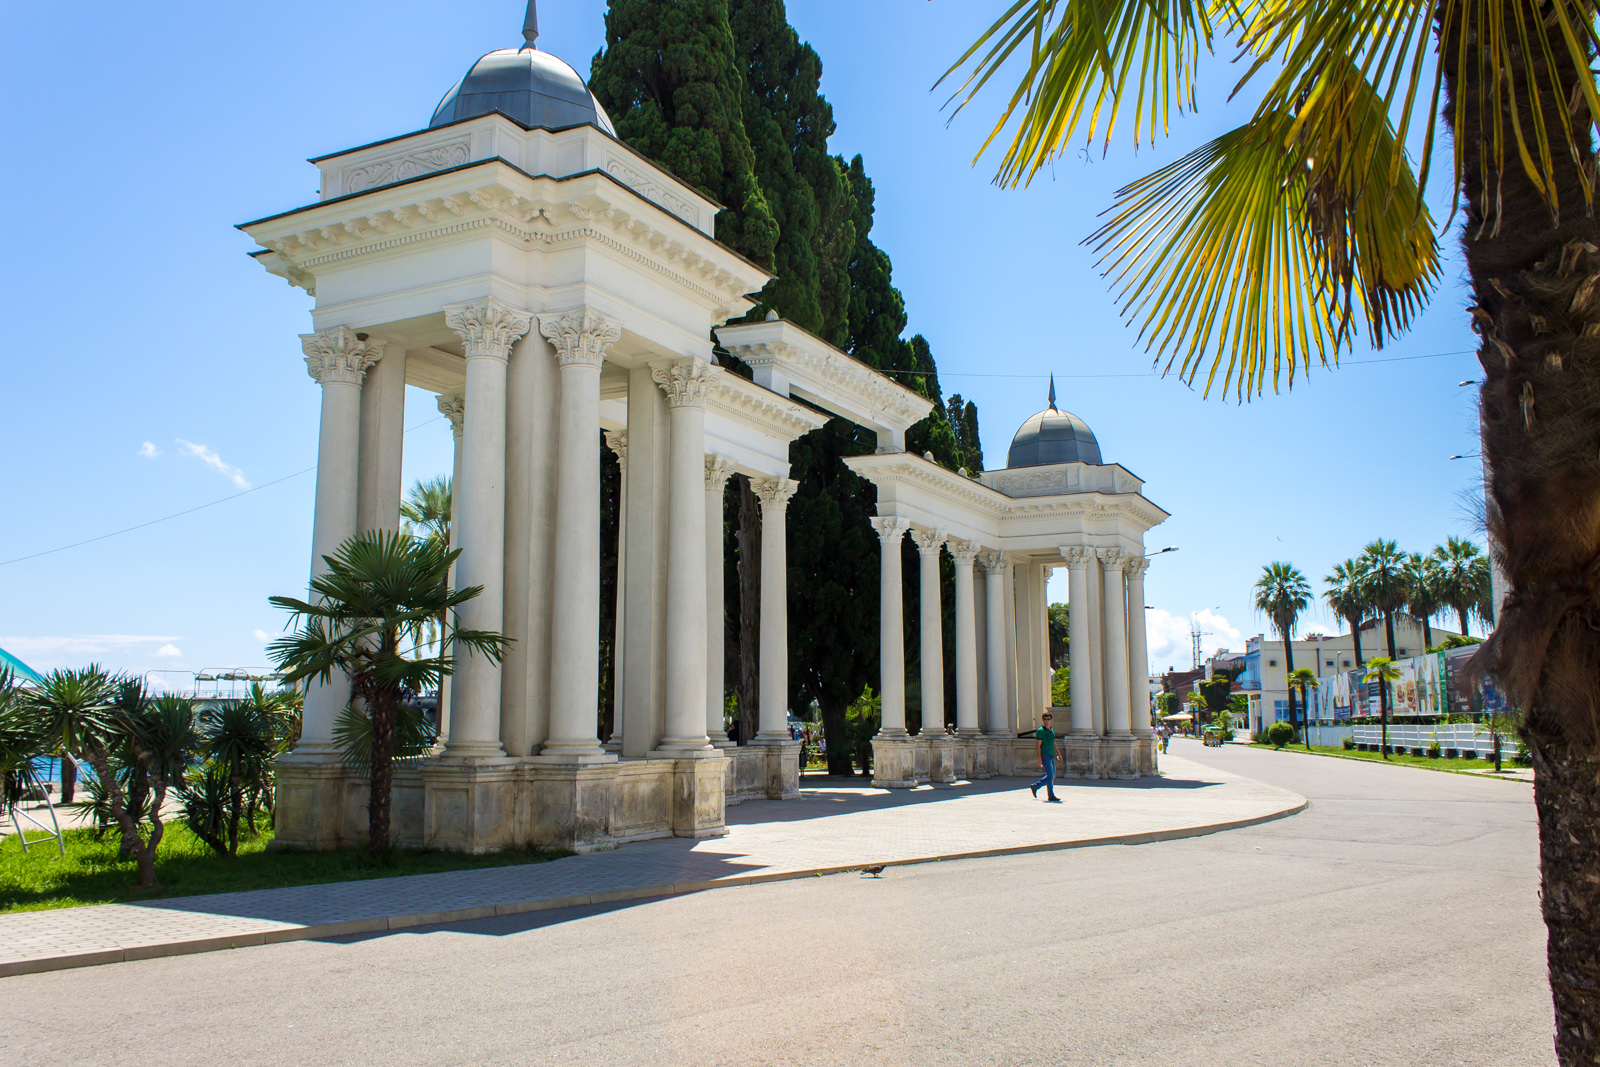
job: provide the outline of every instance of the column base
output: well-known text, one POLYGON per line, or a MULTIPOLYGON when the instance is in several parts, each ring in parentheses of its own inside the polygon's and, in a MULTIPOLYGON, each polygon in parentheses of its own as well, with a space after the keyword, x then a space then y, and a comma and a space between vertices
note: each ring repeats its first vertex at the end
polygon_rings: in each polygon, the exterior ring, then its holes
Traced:
MULTIPOLYGON (((492 852, 515 846, 519 841, 518 813, 522 761, 503 757, 497 761, 446 759, 431 761, 421 769, 422 800, 420 846, 473 853, 492 852)), ((403 839, 411 828, 403 824, 396 827, 403 839)))
POLYGON ((324 851, 342 847, 341 812, 345 783, 353 776, 329 748, 315 753, 298 749, 275 760, 274 838, 269 848, 286 851, 324 851))
POLYGON ((619 757, 618 752, 602 748, 598 742, 577 742, 547 741, 536 755, 530 758, 537 764, 560 766, 582 766, 615 763, 619 757))
POLYGON ((928 746, 928 757, 926 781, 936 784, 949 784, 957 780, 953 739, 946 733, 941 730, 927 738, 924 743, 928 746))
POLYGON ((647 758, 656 759, 693 760, 717 758, 723 753, 704 740, 677 740, 666 737, 657 748, 648 753, 647 758))
POLYGON ((1140 775, 1137 760, 1137 748, 1135 740, 1130 734, 1108 736, 1101 739, 1099 767, 1100 776, 1105 778, 1122 779, 1137 779, 1140 775))
POLYGON ((673 769, 672 836, 700 839, 725 835, 728 831, 725 822, 727 757, 718 753, 710 757, 674 761, 673 769))
POLYGON ((797 799, 800 794, 798 783, 801 743, 790 739, 786 735, 764 739, 759 734, 749 747, 762 750, 765 754, 765 765, 762 771, 763 790, 767 799, 797 799))
POLYGON ((506 752, 499 742, 483 742, 473 743, 447 742, 440 753, 440 758, 451 760, 469 760, 502 759, 508 758, 506 752))
POLYGON ((881 732, 871 741, 873 756, 873 786, 880 788, 911 788, 917 784, 915 769, 916 757, 920 751, 926 767, 927 744, 907 736, 902 732, 896 735, 886 735, 881 732))

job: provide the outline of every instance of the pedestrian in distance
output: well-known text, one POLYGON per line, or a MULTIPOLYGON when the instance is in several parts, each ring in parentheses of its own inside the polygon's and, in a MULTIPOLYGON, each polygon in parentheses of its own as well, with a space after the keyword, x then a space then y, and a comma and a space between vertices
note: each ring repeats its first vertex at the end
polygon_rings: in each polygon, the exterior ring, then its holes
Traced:
POLYGON ((1053 787, 1056 754, 1055 743, 1056 738, 1052 726, 1052 715, 1046 711, 1042 717, 1042 725, 1034 732, 1039 746, 1039 760, 1044 773, 1030 786, 1032 794, 1036 799, 1039 788, 1043 785, 1047 790, 1047 802, 1060 803, 1060 799, 1054 794, 1053 787))

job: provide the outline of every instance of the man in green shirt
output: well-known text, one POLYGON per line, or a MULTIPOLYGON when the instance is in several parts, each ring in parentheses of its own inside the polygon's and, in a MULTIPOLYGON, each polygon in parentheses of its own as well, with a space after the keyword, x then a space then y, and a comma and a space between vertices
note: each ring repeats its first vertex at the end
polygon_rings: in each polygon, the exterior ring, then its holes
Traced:
POLYGON ((1032 795, 1036 798, 1038 790, 1043 785, 1047 790, 1047 802, 1060 803, 1060 799, 1053 793, 1053 783, 1055 771, 1056 750, 1055 745, 1056 736, 1053 731, 1051 713, 1047 711, 1042 716, 1042 725, 1035 733, 1039 748, 1039 758, 1043 773, 1031 786, 1032 795))

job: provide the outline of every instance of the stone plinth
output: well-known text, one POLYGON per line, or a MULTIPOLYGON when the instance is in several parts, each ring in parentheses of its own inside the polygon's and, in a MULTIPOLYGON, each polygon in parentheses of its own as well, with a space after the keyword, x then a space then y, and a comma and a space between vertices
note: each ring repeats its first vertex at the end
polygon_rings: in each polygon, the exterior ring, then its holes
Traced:
POLYGON ((956 781, 958 776, 955 764, 954 738, 940 730, 927 740, 928 752, 928 771, 926 780, 932 783, 947 784, 956 781))
POLYGON ((346 785, 349 774, 333 755, 314 757, 290 753, 276 762, 276 794, 274 800, 274 837, 272 848, 286 850, 331 850, 344 846, 341 836, 346 785))
POLYGON ((917 754, 921 754, 924 770, 926 766, 927 743, 906 736, 887 738, 880 735, 872 739, 873 763, 873 786, 881 788, 909 788, 918 784, 916 773, 917 754))

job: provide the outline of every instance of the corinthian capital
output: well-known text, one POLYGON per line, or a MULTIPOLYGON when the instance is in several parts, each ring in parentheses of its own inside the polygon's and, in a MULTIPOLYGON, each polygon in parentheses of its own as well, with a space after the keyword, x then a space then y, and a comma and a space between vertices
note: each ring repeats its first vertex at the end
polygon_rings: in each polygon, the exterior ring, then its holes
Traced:
POLYGON ((663 389, 670 407, 704 407, 706 392, 719 381, 722 373, 721 369, 698 357, 693 357, 652 366, 653 380, 663 389))
POLYGON ((1096 554, 1105 568, 1113 570, 1121 570, 1130 557, 1126 550, 1118 547, 1097 548, 1096 554))
POLYGON ((360 385, 368 368, 383 355, 384 341, 365 340, 352 329, 342 326, 315 333, 300 335, 309 375, 321 385, 334 383, 360 385))
POLYGON ((784 510, 798 487, 798 481, 786 478, 752 479, 751 487, 760 500, 763 511, 784 510))
POLYGON ((708 492, 722 492, 727 480, 735 471, 735 466, 732 460, 719 454, 707 454, 704 460, 705 468, 705 486, 708 492))
POLYGON ((1142 580, 1150 565, 1149 557, 1130 555, 1124 566, 1125 572, 1130 580, 1142 580))
POLYGON ((871 524, 878 534, 883 545, 889 546, 898 545, 910 527, 909 519, 896 516, 881 516, 870 518, 871 524))
POLYGON ((465 402, 463 396, 455 394, 439 394, 436 399, 438 409, 450 422, 454 436, 459 440, 463 434, 465 402))
POLYGON ((1063 546, 1059 550, 1071 571, 1081 571, 1087 568, 1090 560, 1094 558, 1094 550, 1086 547, 1078 546, 1063 546))
POLYGON ((462 338, 466 359, 486 357, 507 360, 513 343, 528 331, 533 317, 532 313, 508 306, 493 298, 489 298, 483 301, 445 307, 447 325, 462 338))
POLYGON ((972 566, 982 547, 976 542, 957 539, 950 539, 948 543, 948 548, 955 563, 959 566, 972 566))
POLYGON ((626 471, 628 448, 628 435, 626 430, 606 430, 603 435, 607 448, 616 455, 621 468, 626 471))
POLYGON ((1006 552, 995 550, 984 550, 979 557, 979 561, 986 576, 1003 576, 1010 566, 1010 558, 1006 552))
POLYGON ((919 552, 924 556, 937 554, 947 539, 947 535, 944 531, 932 530, 912 530, 911 536, 919 552))
POLYGON ((620 325, 605 318, 592 308, 582 308, 571 312, 539 316, 540 331, 555 349, 558 362, 561 366, 578 365, 599 368, 603 362, 607 349, 621 337, 620 325))

